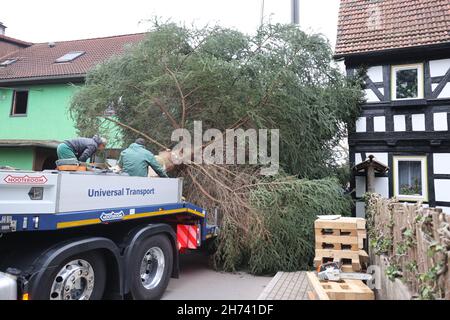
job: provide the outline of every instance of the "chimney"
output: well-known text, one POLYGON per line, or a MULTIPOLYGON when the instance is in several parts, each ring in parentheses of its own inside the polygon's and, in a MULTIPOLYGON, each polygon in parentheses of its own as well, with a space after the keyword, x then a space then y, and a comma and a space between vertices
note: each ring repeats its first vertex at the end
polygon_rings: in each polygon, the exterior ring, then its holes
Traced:
POLYGON ((7 27, 5 25, 4 26, 2 22, 0 22, 0 35, 5 35, 5 31, 7 27))

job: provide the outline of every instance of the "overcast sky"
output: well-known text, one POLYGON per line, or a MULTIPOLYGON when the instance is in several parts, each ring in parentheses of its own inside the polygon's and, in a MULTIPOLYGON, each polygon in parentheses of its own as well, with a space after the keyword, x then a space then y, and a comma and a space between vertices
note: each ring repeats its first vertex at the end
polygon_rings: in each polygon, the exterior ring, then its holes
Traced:
MULTIPOLYGON (((261 0, 128 0, 124 1, 114 0, 78 0, 68 1, 46 0, 15 0, 4 2, 0 11, 0 21, 7 26, 6 35, 31 42, 45 42, 88 38, 147 31, 150 25, 144 21, 154 16, 171 19, 177 22, 194 23, 199 25, 210 24, 219 24, 223 26, 236 28, 247 33, 253 33, 261 21, 261 0)), ((336 35, 337 19, 339 0, 300 0, 300 26, 304 31, 324 33, 334 46, 336 35)), ((265 0, 264 17, 266 21, 270 19, 275 22, 290 22, 290 10, 291 0, 265 0)))

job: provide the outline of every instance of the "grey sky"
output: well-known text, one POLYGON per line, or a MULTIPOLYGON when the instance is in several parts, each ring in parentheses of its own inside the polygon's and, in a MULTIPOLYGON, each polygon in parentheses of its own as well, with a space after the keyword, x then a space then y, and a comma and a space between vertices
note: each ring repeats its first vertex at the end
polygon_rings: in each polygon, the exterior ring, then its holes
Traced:
MULTIPOLYGON (((67 1, 45 0, 16 0, 5 3, 2 7, 8 10, 0 10, 0 20, 8 27, 6 35, 32 42, 42 42, 78 39, 147 31, 149 23, 141 22, 155 15, 164 18, 170 18, 174 21, 181 21, 189 24, 193 22, 199 25, 218 23, 223 26, 236 28, 247 33, 252 33, 260 23, 261 0, 129 0, 125 1, 113 0, 87 0, 67 1)), ((331 43, 335 44, 339 0, 300 0, 300 24, 302 29, 306 31, 323 33, 330 39, 331 43)), ((275 22, 290 22, 290 0, 265 0, 265 20, 270 19, 275 22)))

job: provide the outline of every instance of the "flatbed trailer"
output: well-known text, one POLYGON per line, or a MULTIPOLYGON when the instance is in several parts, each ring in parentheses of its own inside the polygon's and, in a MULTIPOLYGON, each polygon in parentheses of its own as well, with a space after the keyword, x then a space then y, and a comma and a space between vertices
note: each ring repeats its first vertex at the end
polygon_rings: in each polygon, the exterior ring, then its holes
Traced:
POLYGON ((178 277, 178 257, 180 252, 201 247, 205 242, 217 234, 217 226, 207 224, 207 211, 182 199, 182 178, 154 178, 132 177, 109 173, 45 171, 41 172, 0 170, 0 299, 71 300, 104 299, 157 299, 162 296, 171 277, 178 277))

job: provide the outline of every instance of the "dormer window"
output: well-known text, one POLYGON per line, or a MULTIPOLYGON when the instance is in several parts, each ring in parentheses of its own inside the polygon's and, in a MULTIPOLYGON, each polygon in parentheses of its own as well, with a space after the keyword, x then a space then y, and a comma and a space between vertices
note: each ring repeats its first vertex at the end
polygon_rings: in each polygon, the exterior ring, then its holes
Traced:
POLYGON ((55 60, 55 63, 64 63, 71 62, 79 57, 85 53, 84 51, 72 51, 62 56, 55 60))
POLYGON ((6 67, 12 64, 18 60, 16 59, 8 59, 0 62, 0 67, 6 67))
POLYGON ((392 94, 393 100, 423 99, 424 95, 424 79, 423 64, 414 64, 412 65, 401 65, 392 67, 392 94))

